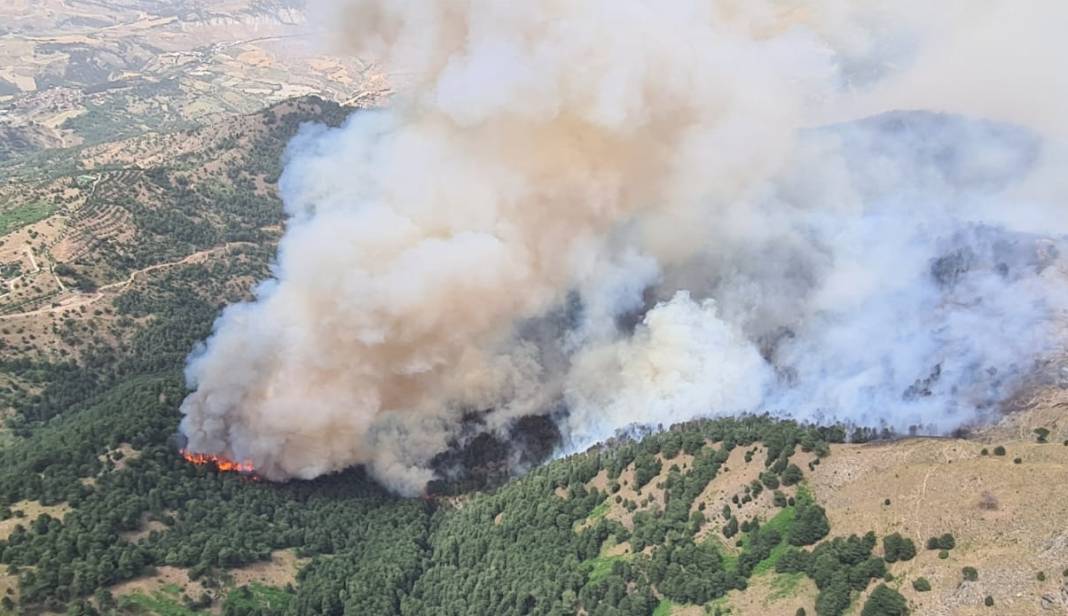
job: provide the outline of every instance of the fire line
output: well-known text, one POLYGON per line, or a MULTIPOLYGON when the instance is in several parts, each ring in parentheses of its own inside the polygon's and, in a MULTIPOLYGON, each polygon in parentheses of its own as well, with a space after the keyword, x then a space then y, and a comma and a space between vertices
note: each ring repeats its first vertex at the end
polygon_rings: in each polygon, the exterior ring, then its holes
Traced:
POLYGON ((252 463, 247 461, 243 462, 234 461, 224 457, 209 454, 193 453, 183 449, 181 452, 182 457, 189 462, 195 465, 205 465, 210 464, 215 466, 220 471, 227 472, 253 473, 255 469, 252 463))

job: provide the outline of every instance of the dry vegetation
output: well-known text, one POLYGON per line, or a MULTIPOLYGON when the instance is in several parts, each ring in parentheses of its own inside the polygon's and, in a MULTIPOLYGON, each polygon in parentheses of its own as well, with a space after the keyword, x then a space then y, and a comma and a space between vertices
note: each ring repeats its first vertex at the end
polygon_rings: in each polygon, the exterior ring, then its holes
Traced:
POLYGON ((21 501, 9 507, 15 515, 5 520, 0 521, 0 539, 7 539, 17 526, 21 525, 25 527, 42 514, 46 514, 57 519, 61 519, 71 510, 69 506, 63 503, 55 505, 43 505, 35 501, 21 501))
MULTIPOLYGON (((771 490, 765 490, 749 502, 742 502, 746 487, 759 478, 760 473, 766 470, 764 463, 766 450, 758 444, 750 448, 736 447, 731 453, 721 472, 707 486, 694 502, 692 510, 697 511, 704 504, 705 516, 708 520, 702 527, 695 538, 700 541, 709 538, 722 539, 721 533, 725 520, 720 513, 728 504, 740 519, 757 519, 768 520, 778 512, 773 502, 773 494, 771 490), (736 504, 732 501, 736 496, 740 501, 736 504), (748 453, 751 460, 745 461, 748 453)), ((789 497, 796 496, 796 486, 782 486, 778 489, 789 497)), ((735 552, 737 548, 725 542, 724 546, 728 551, 735 552)))
MULTIPOLYGON (((618 481, 621 488, 610 497, 606 517, 619 522, 630 531, 634 528, 633 518, 635 513, 645 510, 661 510, 664 506, 664 490, 662 484, 667 478, 673 464, 684 470, 693 462, 693 456, 680 452, 674 459, 666 460, 662 454, 656 454, 656 460, 661 463, 661 471, 638 490, 635 479, 635 467, 633 463, 627 466, 620 474, 618 481), (636 503, 637 507, 631 511, 624 506, 628 501, 636 503)), ((588 483, 588 487, 594 488, 612 494, 607 477, 607 471, 603 470, 588 483)))
MULTIPOLYGON (((53 361, 80 357, 88 348, 83 339, 90 337, 112 348, 124 344, 133 328, 114 326, 118 316, 114 301, 126 292, 150 289, 154 279, 180 267, 239 259, 235 254, 257 242, 222 241, 206 247, 176 245, 174 250, 153 255, 150 249, 154 239, 126 203, 132 193, 140 211, 163 212, 174 206, 175 192, 182 186, 230 186, 235 182, 234 169, 249 169, 238 178, 265 204, 277 203, 274 180, 252 162, 265 141, 276 140, 282 118, 314 115, 322 105, 312 98, 284 102, 262 112, 194 130, 165 135, 149 134, 78 152, 81 174, 42 181, 21 179, 0 188, 0 215, 39 202, 49 203, 51 215, 0 237, 0 344, 28 355, 53 361), (166 170, 166 182, 162 187, 150 164, 166 170)), ((261 222, 258 232, 268 245, 280 234, 280 205, 270 205, 279 211, 261 222)), ((256 279, 228 279, 234 293, 245 293, 256 279)), ((204 224, 225 229, 226 221, 204 218, 204 224)))
MULTIPOLYGON (((1042 394, 1045 403, 1011 415, 967 439, 910 438, 892 442, 832 445, 832 454, 805 476, 816 500, 826 508, 834 537, 873 531, 880 537, 896 532, 913 540, 918 548, 917 558, 888 567, 895 579, 889 584, 908 599, 915 615, 960 616, 999 614, 1028 615, 1068 613, 1068 555, 1068 493, 1061 488, 1068 473, 1068 426, 1063 426, 1063 408, 1068 395, 1050 390, 1042 394), (946 559, 939 558, 939 551, 924 549, 927 538, 949 532, 957 541, 946 559), (1037 443, 1034 428, 1045 427, 1051 431, 1048 444, 1037 443), (911 583, 922 576, 932 585, 929 592, 916 592, 911 583), (967 582, 962 575, 963 567, 975 567, 979 579, 967 582), (987 595, 993 596, 997 611, 983 605, 987 595), (996 446, 1004 446, 1006 455, 994 455, 996 446)), ((721 606, 733 608, 731 614, 792 614, 800 606, 812 614, 816 590, 809 580, 772 573, 754 578, 747 592, 732 592, 721 606)), ((722 489, 721 480, 736 480, 736 471, 747 472, 731 456, 730 471, 711 482, 705 493, 722 489)), ((860 597, 852 613, 859 613, 860 597)))
POLYGON ((382 91, 381 78, 372 68, 350 59, 322 54, 317 28, 307 23, 301 3, 284 1, 270 3, 238 0, 205 3, 185 0, 163 3, 135 0, 105 3, 53 0, 13 0, 0 5, 0 159, 51 148, 115 140, 116 136, 160 129, 172 129, 259 109, 264 105, 314 93, 340 101, 373 99, 372 91, 382 91))
POLYGON ((186 570, 181 568, 168 566, 159 566, 153 575, 145 576, 120 583, 111 588, 111 592, 115 597, 120 597, 137 594, 148 596, 153 596, 159 593, 167 593, 173 589, 177 589, 182 593, 192 597, 198 597, 209 590, 198 581, 191 580, 186 570))
POLYGON ((296 583, 296 574, 309 560, 297 557, 293 550, 279 550, 272 553, 269 561, 255 563, 239 568, 233 569, 228 572, 234 585, 238 586, 259 583, 269 586, 280 587, 296 583))

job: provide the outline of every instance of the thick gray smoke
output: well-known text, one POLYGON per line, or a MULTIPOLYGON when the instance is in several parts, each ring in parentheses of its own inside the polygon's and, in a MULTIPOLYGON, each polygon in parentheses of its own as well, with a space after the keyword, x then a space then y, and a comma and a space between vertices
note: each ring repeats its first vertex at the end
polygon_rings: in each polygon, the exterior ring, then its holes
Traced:
POLYGON ((306 126, 291 146, 281 187, 290 218, 272 279, 258 288, 256 301, 227 308, 206 345, 191 356, 186 376, 194 390, 181 407, 190 450, 251 461, 269 479, 308 478, 359 463, 401 493, 417 493, 433 475, 429 464, 459 432, 465 412, 485 411, 485 429, 504 431, 519 417, 556 412, 567 448, 584 447, 627 426, 751 411, 941 432, 985 417, 1001 403, 1056 343, 1051 330, 1066 308, 1061 238, 1066 226, 1063 137, 1068 133, 1068 87, 1058 66, 1068 5, 1058 0, 1030 2, 1026 11, 1008 0, 879 3, 849 0, 796 3, 777 0, 427 1, 353 0, 329 11, 351 52, 388 66, 399 93, 386 110, 357 112, 340 129, 306 126))

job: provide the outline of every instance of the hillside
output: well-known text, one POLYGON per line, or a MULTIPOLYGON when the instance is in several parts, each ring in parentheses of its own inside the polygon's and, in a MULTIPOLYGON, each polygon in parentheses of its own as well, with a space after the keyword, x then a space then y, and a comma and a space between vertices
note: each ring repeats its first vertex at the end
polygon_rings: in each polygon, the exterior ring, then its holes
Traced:
MULTIPOLYGON (((1056 381, 1038 384, 1011 416, 964 439, 908 439, 846 444, 846 429, 813 428, 761 418, 698 422, 635 442, 623 441, 551 463, 497 489, 477 491, 478 482, 438 486, 441 497, 407 500, 388 495, 357 469, 313 481, 276 485, 182 461, 173 445, 185 354, 205 335, 220 307, 243 297, 266 273, 283 218, 275 187, 282 148, 302 121, 339 122, 350 111, 317 99, 296 99, 251 115, 181 133, 147 135, 78 149, 48 178, 27 178, 3 187, 12 207, 0 249, 8 293, 0 300, 4 351, 2 393, 7 419, 0 480, 4 604, 10 612, 135 613, 317 614, 346 613, 650 614, 857 613, 879 583, 896 590, 917 614, 985 614, 988 594, 1000 613, 1037 614, 1068 607, 1068 539, 1059 515, 1068 505, 1053 487, 1068 468, 1062 392, 1056 381), (917 556, 888 564, 884 539, 896 533, 913 542, 917 556), (943 558, 925 542, 948 532, 956 545, 943 558), (965 581, 963 568, 974 567, 979 578, 965 581), (1037 442, 1036 427, 1049 430, 1045 444, 1037 442), (922 577, 931 588, 921 593, 912 584, 922 577), (826 555, 808 561, 797 549, 826 555), (835 582, 849 567, 848 586, 835 582)), ((872 434, 858 430, 851 439, 865 442, 872 434)))
MULTIPOLYGON (((556 415, 498 418, 486 410, 464 412, 448 446, 429 461, 438 475, 417 498, 401 498, 376 481, 372 465, 278 484, 183 450, 179 406, 189 393, 184 370, 224 307, 246 299, 281 267, 277 248, 287 223, 278 185, 286 146, 306 122, 337 126, 389 93, 375 66, 325 55, 301 0, 12 0, 0 7, 0 560, 0 614, 442 615, 747 616, 1039 615, 1068 613, 1068 493, 1059 489, 1068 471, 1068 364, 1062 331, 1033 365, 1017 366, 1027 377, 1010 401, 948 437, 903 436, 881 426, 805 424, 768 415, 696 420, 671 426, 639 427, 571 456, 558 453, 564 435, 556 415)), ((925 137, 878 153, 873 170, 922 151, 916 167, 954 177, 983 172, 998 181, 1018 158, 965 147, 950 137, 984 128, 935 114, 902 112, 865 120, 878 131, 925 137)), ((987 283, 1026 271, 1051 272, 1039 282, 1068 279, 1061 241, 991 234, 989 255, 950 245, 935 263, 913 258, 920 271, 952 286, 973 265, 987 283)), ((767 299, 749 288, 768 261, 786 264, 783 282, 816 276, 770 239, 741 249, 744 305, 767 299)), ((572 135, 587 136, 565 112, 566 126, 527 134, 501 152, 523 159, 541 137, 565 136, 562 152, 583 151, 572 135)), ((461 186, 491 186, 481 169, 418 161, 461 186)), ((828 304, 847 300, 856 281, 882 280, 862 263, 835 281, 828 304)), ((929 396, 943 365, 927 366, 902 396, 929 396)), ((614 317, 630 335, 656 300, 649 289, 642 305, 614 317)), ((878 336, 866 328, 836 336, 841 353, 878 336)), ((647 168, 645 144, 633 144, 621 176, 647 168)), ((608 158, 627 139, 592 140, 591 159, 608 158)), ((760 344, 768 357, 795 331, 774 328, 760 344)), ((528 328, 550 338, 556 321, 579 316, 553 313, 528 328)), ((439 270, 396 269, 418 280, 438 282, 439 270)), ((983 304, 981 295, 944 295, 945 303, 983 304)), ((309 302, 300 305, 313 323, 332 314, 309 302)), ((608 362, 611 370, 636 379, 643 374, 608 362)), ((887 218, 864 241, 882 240, 887 218)), ((548 155, 545 170, 570 170, 548 155)), ((428 212, 457 204, 427 200, 428 212)), ((467 196, 430 183, 429 192, 467 196)), ((864 245, 849 257, 884 252, 864 245)), ((1001 379, 976 368, 981 384, 1001 379)), ((488 206, 475 218, 497 219, 488 206)), ((563 198, 560 220, 574 208, 563 198)), ((690 331, 671 329, 673 343, 690 331)), ((875 294, 872 306, 895 299, 875 294)))
POLYGON ((328 54, 318 44, 322 35, 307 23, 303 2, 232 0, 222 2, 129 0, 15 1, 0 5, 0 174, 33 168, 24 158, 47 154, 49 149, 107 142, 148 132, 191 128, 295 97, 315 94, 333 100, 374 100, 384 88, 373 67, 328 54))
POLYGON ((182 462, 168 442, 182 388, 174 373, 130 378, 70 410, 4 451, 0 485, 10 508, 2 554, 10 569, 5 582, 26 613, 71 602, 88 614, 84 601, 122 613, 192 613, 205 608, 232 614, 253 613, 501 613, 680 614, 709 613, 837 613, 862 603, 875 585, 884 581, 922 614, 983 614, 987 594, 1008 614, 1037 614, 1064 604, 1062 571, 1068 545, 1057 515, 1067 503, 1051 487, 1068 465, 1068 446, 1022 441, 920 439, 861 445, 838 444, 845 431, 806 429, 765 419, 699 422, 633 443, 621 443, 551 463, 497 490, 445 500, 401 500, 386 495, 357 470, 319 480, 275 485, 182 462), (885 537, 896 532, 913 543, 917 555, 888 564, 885 537), (924 543, 948 532, 956 543, 944 556, 924 543), (835 557, 806 561, 792 544, 835 557), (912 583, 923 577, 932 589, 918 593, 912 583), (976 568, 978 580, 964 580, 963 567, 976 568))
MULTIPOLYGON (((23 268, 22 303, 5 308, 5 395, 9 429, 2 457, 4 587, 11 613, 55 612, 180 613, 586 613, 590 614, 809 613, 856 613, 879 582, 895 588, 919 614, 985 614, 988 594, 1003 613, 1036 614, 1068 604, 1062 572, 1068 559, 1068 541, 1058 515, 1068 504, 1052 487, 1068 466, 1062 392, 1053 382, 1005 420, 966 439, 910 439, 846 445, 844 430, 806 428, 765 419, 699 422, 635 442, 621 442, 549 464, 496 490, 423 500, 396 499, 374 485, 359 469, 317 480, 276 485, 182 461, 172 442, 183 392, 180 371, 185 354, 207 332, 220 304, 240 298, 266 273, 282 212, 273 187, 280 150, 300 120, 340 121, 346 110, 309 98, 188 134, 133 139, 80 151, 71 174, 39 184, 40 195, 70 194, 61 205, 4 236, 8 269, 23 268), (791 542, 855 561, 852 587, 835 586, 816 569, 798 570, 791 542), (886 564, 884 538, 896 532, 913 542, 916 557, 886 564), (155 227, 151 213, 181 198, 189 223, 155 227), (949 533, 956 541, 944 559, 924 546, 928 538, 949 533), (235 202, 217 198, 229 178, 256 198, 235 202), (828 541, 870 532, 876 537, 843 544, 828 541), (975 567, 977 580, 964 581, 963 567, 975 567), (932 589, 920 593, 912 583, 923 577, 932 589), (1040 445, 1034 428, 1052 431, 1040 445)), ((823 558, 829 568, 848 566, 823 558)))

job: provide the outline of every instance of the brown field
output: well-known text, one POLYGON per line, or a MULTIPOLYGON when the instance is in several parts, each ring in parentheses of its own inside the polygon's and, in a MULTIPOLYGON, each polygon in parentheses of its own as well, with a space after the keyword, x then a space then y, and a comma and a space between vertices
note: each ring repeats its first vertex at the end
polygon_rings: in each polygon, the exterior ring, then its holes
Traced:
POLYGON ((0 4, 0 102, 11 103, 0 110, 0 163, 4 158, 4 140, 28 151, 100 141, 100 130, 93 127, 94 120, 116 114, 118 130, 138 126, 143 133, 162 125, 179 127, 184 123, 202 123, 255 110, 287 99, 314 93, 341 102, 367 95, 364 85, 380 78, 374 68, 334 52, 324 44, 318 25, 308 23, 303 10, 247 0, 221 0, 207 4, 186 0, 163 3, 130 1, 119 3, 11 0, 0 4))
MULTIPOLYGON (((881 537, 896 531, 913 539, 919 551, 915 559, 888 566, 895 579, 888 584, 906 596, 916 616, 1031 615, 1068 613, 1068 578, 1061 575, 1068 567, 1068 490, 1063 489, 1068 472, 1068 426, 1064 426, 1061 396, 1046 392, 1045 404, 1011 415, 968 439, 912 438, 893 442, 836 445, 814 472, 806 471, 806 480, 817 501, 826 508, 833 536, 874 532, 881 537), (939 560, 937 551, 924 549, 928 537, 952 532, 957 544, 946 560, 939 560), (1038 444, 1031 430, 1040 426, 1051 430, 1050 443, 1038 444), (912 581, 921 576, 928 579, 933 590, 921 594, 912 588, 912 581), (960 570, 967 565, 979 570, 978 581, 964 582, 960 570), (982 605, 987 594, 995 599, 995 609, 982 605), (1006 447, 1006 456, 992 455, 997 444, 1006 447), (1038 581, 1038 572, 1045 574, 1045 581, 1038 581)), ((732 608, 731 614, 791 614, 802 606, 812 615, 816 588, 804 579, 786 593, 781 592, 787 577, 772 573, 755 577, 746 593, 733 592, 719 606, 732 608)), ((850 614, 859 614, 865 595, 855 600, 850 614)), ((709 487, 717 490, 722 474, 709 487)))
MULTIPOLYGON (((205 592, 217 599, 210 609, 210 613, 221 613, 221 604, 218 596, 225 596, 226 590, 208 589, 198 581, 191 580, 186 570, 178 567, 161 566, 156 568, 153 574, 140 577, 112 586, 111 591, 117 597, 135 594, 153 596, 162 593, 167 594, 166 589, 179 589, 178 595, 187 595, 193 598, 198 598, 205 592)), ((276 587, 283 587, 296 581, 296 573, 306 564, 307 560, 298 558, 291 550, 281 550, 272 553, 270 561, 257 563, 227 571, 224 576, 228 588, 255 583, 276 587)))
POLYGON ((12 512, 21 512, 21 517, 13 517, 6 520, 0 521, 0 539, 7 539, 14 530, 16 526, 21 525, 26 528, 38 517, 44 513, 54 518, 61 519, 72 509, 67 505, 62 503, 56 505, 46 506, 34 501, 20 501, 11 506, 12 512))
POLYGON ((227 572, 232 578, 233 584, 237 586, 255 583, 276 587, 284 587, 288 584, 296 584, 296 573, 307 563, 308 559, 298 558, 293 550, 280 550, 272 553, 270 561, 254 563, 237 569, 232 569, 227 572))
POLYGON ((183 594, 196 598, 208 590, 198 582, 190 580, 187 571, 177 567, 161 566, 156 568, 154 574, 137 578, 123 582, 111 587, 111 591, 115 597, 121 597, 125 595, 140 594, 152 596, 163 591, 165 587, 178 587, 183 594))

